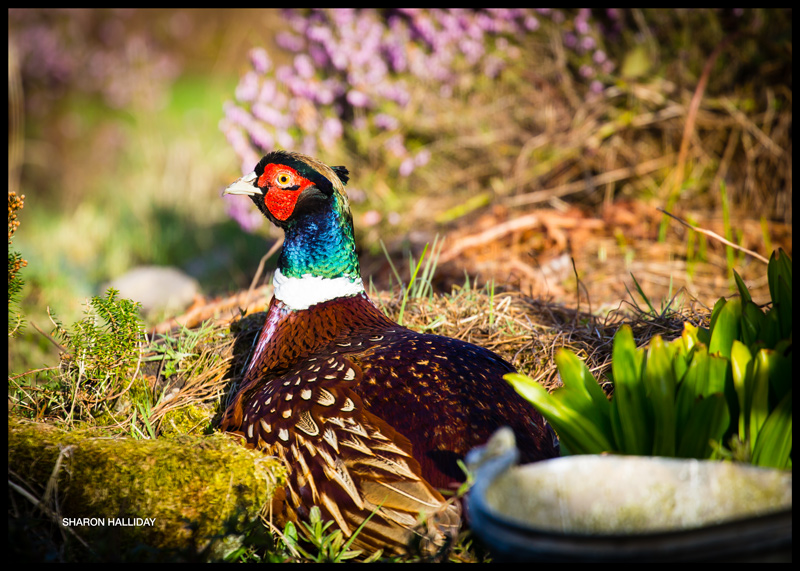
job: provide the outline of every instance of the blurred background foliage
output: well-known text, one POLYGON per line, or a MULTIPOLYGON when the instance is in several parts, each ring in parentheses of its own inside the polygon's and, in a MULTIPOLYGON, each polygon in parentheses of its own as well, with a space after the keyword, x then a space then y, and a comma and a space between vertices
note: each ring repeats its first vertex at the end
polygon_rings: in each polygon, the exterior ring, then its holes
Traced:
MULTIPOLYGON (((390 243, 390 251, 419 250, 438 233, 456 237, 444 246, 458 278, 465 270, 514 285, 526 284, 556 254, 574 255, 580 273, 600 275, 580 254, 606 265, 606 281, 618 287, 631 269, 632 256, 654 263, 680 258, 680 273, 690 282, 695 259, 726 278, 724 255, 693 244, 683 229, 674 230, 679 246, 654 245, 661 218, 653 206, 668 207, 695 222, 720 221, 723 202, 733 205, 731 239, 768 256, 772 245, 791 250, 792 10, 275 10, 60 10, 9 9, 9 190, 26 197, 14 246, 27 261, 20 307, 27 320, 49 331, 48 306, 67 324, 79 319, 86 299, 100 292, 104 283, 140 264, 171 265, 195 277, 209 297, 248 286, 260 259, 278 235, 243 201, 220 199, 222 189, 272 148, 287 147, 314 154, 329 164, 346 164, 353 174, 349 188, 365 273, 385 286, 389 273, 378 240, 390 243), (488 231, 542 207, 554 213, 549 223, 518 227, 495 240, 464 242, 475 230, 488 231), (706 86, 689 135, 684 172, 675 172, 685 128, 699 84, 706 86), (598 235, 584 221, 598 219, 606 225, 598 235), (610 248, 625 262, 608 262, 610 248), (504 257, 506 265, 486 265, 504 257)), ((9 349, 10 370, 38 367, 52 351, 49 341, 28 327, 9 349)), ((544 293, 560 297, 574 280, 570 270, 547 280, 544 293)), ((590 289, 593 294, 618 300, 609 291, 590 289)))

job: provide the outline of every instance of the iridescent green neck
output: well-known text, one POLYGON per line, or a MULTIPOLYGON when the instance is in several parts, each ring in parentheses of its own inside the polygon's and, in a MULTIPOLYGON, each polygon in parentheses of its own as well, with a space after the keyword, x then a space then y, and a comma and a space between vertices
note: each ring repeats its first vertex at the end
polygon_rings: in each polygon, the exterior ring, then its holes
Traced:
POLYGON ((301 278, 306 275, 331 279, 332 278, 347 277, 353 280, 360 279, 360 270, 355 245, 352 217, 342 197, 334 192, 327 207, 311 211, 289 223, 285 228, 285 240, 278 264, 281 274, 286 277, 301 278))

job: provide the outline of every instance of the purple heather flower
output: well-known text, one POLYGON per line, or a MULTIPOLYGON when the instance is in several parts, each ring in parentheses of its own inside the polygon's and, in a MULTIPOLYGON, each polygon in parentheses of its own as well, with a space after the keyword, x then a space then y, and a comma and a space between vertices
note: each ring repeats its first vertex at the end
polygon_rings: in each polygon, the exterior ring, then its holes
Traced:
POLYGON ((329 117, 324 120, 320 132, 320 139, 326 148, 332 147, 343 135, 343 127, 341 121, 337 118, 333 117, 329 117))
POLYGON ((385 141, 384 148, 394 155, 396 157, 405 157, 409 154, 405 147, 403 137, 399 134, 395 134, 385 141))
POLYGON ((366 193, 362 188, 352 187, 348 186, 347 191, 347 195, 351 202, 357 203, 361 203, 365 201, 367 197, 366 193))
POLYGON ((314 64, 309 56, 305 54, 298 54, 294 60, 294 67, 300 77, 305 79, 309 79, 314 76, 315 72, 314 64))
POLYGON ((407 60, 404 46, 394 43, 384 45, 384 53, 390 64, 392 69, 396 73, 403 73, 407 68, 407 60))
POLYGON ((326 68, 330 62, 330 58, 324 47, 314 44, 309 47, 309 53, 312 60, 314 64, 317 68, 322 69, 326 68))
POLYGON ((590 29, 590 25, 588 24, 588 20, 591 14, 589 9, 584 8, 579 10, 578 14, 575 18, 574 22, 575 28, 578 33, 583 35, 589 33, 590 29))
POLYGON ((332 9, 331 12, 334 23, 337 27, 342 28, 351 24, 356 14, 355 9, 351 8, 339 8, 335 9, 332 9))
POLYGON ((402 162, 398 170, 399 175, 403 177, 408 177, 413 171, 415 166, 413 158, 407 156, 402 162))
POLYGON ((331 104, 334 100, 334 92, 328 85, 324 84, 320 84, 315 87, 314 94, 314 99, 321 105, 326 106, 331 104))
POLYGON ((259 89, 259 84, 258 75, 252 71, 245 74, 240 81, 236 89, 235 94, 236 99, 241 102, 249 102, 255 100, 258 95, 259 89))
POLYGON ((253 105, 251 110, 254 117, 267 124, 277 128, 287 128, 289 125, 289 121, 287 117, 278 110, 262 102, 258 102, 253 105))
POLYGON ((484 53, 484 48, 483 43, 464 38, 459 43, 459 47, 461 51, 465 56, 469 64, 472 65, 476 63, 484 53))
POLYGON ((348 61, 348 57, 342 50, 338 49, 328 49, 328 54, 334 67, 338 70, 343 70, 347 68, 348 61))
MULTIPOLYGON (((241 227, 246 231, 252 233, 263 224, 264 216, 257 210, 252 208, 252 202, 240 196, 225 195, 223 198, 227 205, 226 209, 229 216, 238 222, 241 227)), ((252 164, 249 168, 252 170, 252 164)))
POLYGON ((490 15, 484 12, 481 12, 476 15, 476 20, 480 28, 485 31, 492 32, 498 32, 498 24, 496 20, 490 15))
POLYGON ((393 83, 383 83, 376 88, 379 95, 387 99, 396 103, 402 107, 408 104, 410 99, 410 95, 407 90, 404 83, 401 80, 393 83))
POLYGON ((493 79, 497 77, 500 73, 505 65, 505 62, 500 58, 493 54, 491 54, 485 58, 484 63, 484 74, 488 77, 493 79))
MULTIPOLYGON (((313 9, 309 11, 284 10, 285 28, 276 38, 277 43, 292 54, 292 64, 275 68, 263 47, 251 50, 252 70, 242 78, 236 92, 236 102, 225 105, 225 119, 219 124, 237 154, 252 164, 256 147, 260 152, 275 146, 296 149, 313 155, 318 147, 330 148, 339 143, 348 131, 388 137, 380 150, 398 166, 398 175, 406 177, 430 161, 430 152, 426 147, 412 156, 406 148, 399 111, 412 99, 406 82, 419 82, 420 87, 442 97, 450 97, 457 86, 470 84, 462 79, 464 73, 480 73, 495 78, 509 61, 523 54, 518 38, 539 28, 543 16, 557 23, 565 20, 562 10, 498 9, 399 9, 373 10, 313 9)), ((590 11, 582 10, 572 20, 572 30, 564 33, 565 47, 592 53, 593 62, 581 66, 578 73, 592 81, 600 68, 613 65, 598 47, 590 11)), ((594 92, 603 90, 603 84, 595 80, 589 88, 594 92)))
POLYGON ((278 130, 276 133, 276 137, 278 144, 281 148, 288 149, 294 147, 295 141, 294 137, 289 133, 285 130, 278 130))
POLYGON ((242 131, 225 118, 220 121, 220 128, 223 132, 231 145, 234 151, 243 160, 243 173, 248 172, 258 160, 257 154, 252 148, 249 141, 244 135, 242 131))
POLYGON ((223 105, 223 109, 227 118, 236 125, 246 126, 250 120, 250 115, 242 108, 232 102, 225 102, 223 105))
POLYGON ((290 32, 284 31, 277 34, 275 40, 278 45, 282 48, 295 53, 300 51, 304 48, 305 42, 303 38, 290 32))
POLYGON ((374 210, 369 210, 363 214, 361 222, 362 226, 367 227, 373 226, 377 224, 381 221, 382 217, 378 211, 374 210))
POLYGON ((388 130, 392 130, 397 129, 399 125, 399 121, 394 117, 384 113, 379 113, 374 116, 374 122, 375 126, 381 129, 388 130))
POLYGON ((311 26, 306 30, 306 37, 310 40, 320 43, 325 43, 332 39, 332 33, 329 27, 327 27, 324 25, 317 25, 311 26))
POLYGON ((584 51, 588 51, 593 49, 596 45, 595 39, 591 36, 584 36, 580 42, 580 46, 584 51))
POLYGON ((367 107, 370 102, 369 97, 361 91, 355 89, 351 89, 346 96, 347 101, 354 107, 367 107))
POLYGON ((251 49, 249 54, 252 65, 256 73, 263 74, 271 69, 271 61, 266 50, 261 47, 251 49))
POLYGON ((272 102, 276 95, 277 91, 275 81, 270 78, 264 80, 261 84, 260 91, 258 95, 258 100, 272 102))
POLYGON ((293 96, 309 100, 313 100, 315 97, 314 85, 308 80, 297 76, 292 77, 286 81, 286 85, 293 96))
POLYGON ((524 19, 524 24, 525 28, 529 31, 533 31, 537 30, 540 26, 538 19, 533 16, 529 16, 524 19))
POLYGON ((430 151, 427 149, 422 149, 414 158, 414 163, 416 167, 423 167, 429 162, 431 155, 430 151))
POLYGON ((436 34, 436 30, 430 18, 424 15, 419 16, 414 18, 412 22, 412 28, 415 35, 421 39, 430 47, 435 50, 438 43, 438 39, 436 34))
POLYGON ((352 123, 353 128, 357 131, 362 131, 368 128, 368 122, 366 117, 364 114, 360 114, 353 118, 352 123))
POLYGON ((261 125, 257 123, 251 125, 248 131, 253 142, 260 150, 263 154, 270 152, 275 148, 273 136, 261 125))
POLYGON ((300 152, 304 154, 312 156, 316 154, 317 149, 317 145, 316 138, 312 135, 305 135, 300 146, 300 152))
POLYGON ((382 81, 386 75, 388 70, 384 61, 380 59, 372 58, 365 76, 365 82, 369 84, 376 84, 382 81))
POLYGON ((606 53, 602 50, 599 49, 594 52, 592 60, 593 59, 594 63, 601 64, 606 61, 607 57, 606 53))

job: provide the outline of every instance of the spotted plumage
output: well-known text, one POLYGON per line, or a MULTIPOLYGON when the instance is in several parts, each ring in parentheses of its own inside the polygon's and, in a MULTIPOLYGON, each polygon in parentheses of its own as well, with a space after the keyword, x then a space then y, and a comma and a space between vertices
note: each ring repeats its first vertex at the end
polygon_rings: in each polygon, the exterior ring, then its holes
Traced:
POLYGON ((483 444, 498 427, 509 424, 516 433, 523 460, 532 461, 558 454, 544 421, 501 377, 514 368, 496 354, 475 345, 441 336, 417 333, 392 322, 369 300, 361 284, 350 213, 344 188, 348 176, 345 167, 330 168, 308 156, 275 151, 261 160, 254 171, 230 186, 227 193, 248 195, 269 219, 285 230, 285 241, 275 280, 275 292, 243 381, 224 416, 222 428, 242 435, 248 444, 285 460, 290 480, 279 499, 279 514, 290 520, 305 519, 314 505, 349 536, 374 512, 356 540, 358 546, 400 553, 418 531, 419 514, 423 515, 437 532, 424 539, 434 547, 458 531, 461 516, 459 504, 445 500, 437 488, 453 489, 464 477, 457 463, 472 447, 483 444))

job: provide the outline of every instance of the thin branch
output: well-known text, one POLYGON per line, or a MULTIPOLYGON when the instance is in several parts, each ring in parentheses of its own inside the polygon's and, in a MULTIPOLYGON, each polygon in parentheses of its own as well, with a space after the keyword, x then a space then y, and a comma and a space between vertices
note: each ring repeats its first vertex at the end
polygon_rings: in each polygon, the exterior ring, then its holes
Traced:
POLYGON ((274 243, 270 249, 261 259, 257 271, 254 276, 244 301, 246 307, 251 298, 251 294, 255 288, 256 285, 260 279, 266 260, 268 259, 282 246, 284 239, 282 237, 274 243))
POLYGON ((741 32, 737 32, 725 38, 708 57, 689 105, 676 167, 676 175, 673 182, 672 196, 677 196, 684 179, 684 173, 691 136, 694 130, 697 114, 714 64, 719 56, 732 42, 740 37, 741 32))
POLYGON ((585 180, 575 181, 552 188, 515 196, 504 199, 504 203, 509 206, 519 206, 543 202, 555 197, 561 197, 585 190, 588 187, 600 186, 608 183, 644 175, 668 166, 674 161, 676 155, 670 154, 640 163, 631 167, 625 167, 596 175, 585 180))
POLYGON ((658 210, 674 219, 685 226, 695 231, 710 237, 719 241, 726 245, 741 251, 761 261, 766 264, 768 264, 768 259, 753 251, 736 244, 726 239, 712 231, 695 226, 675 215, 674 215, 659 207, 658 210))
POLYGON ((36 322, 30 321, 31 325, 42 335, 57 347, 61 352, 67 352, 67 349, 51 336, 39 328, 35 323, 36 322))

